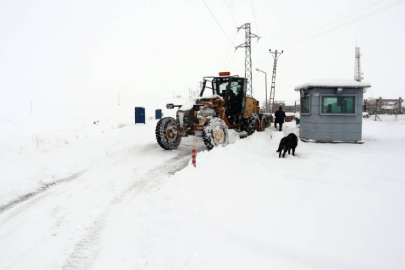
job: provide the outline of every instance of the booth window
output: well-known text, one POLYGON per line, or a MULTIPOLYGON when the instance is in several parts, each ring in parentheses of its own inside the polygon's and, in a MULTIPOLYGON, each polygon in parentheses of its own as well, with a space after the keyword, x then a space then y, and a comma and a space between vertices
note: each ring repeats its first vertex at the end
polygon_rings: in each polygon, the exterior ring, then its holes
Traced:
POLYGON ((322 96, 322 114, 355 114, 355 96, 322 96))
POLYGON ((304 97, 301 97, 301 114, 310 114, 310 96, 308 95, 304 97))

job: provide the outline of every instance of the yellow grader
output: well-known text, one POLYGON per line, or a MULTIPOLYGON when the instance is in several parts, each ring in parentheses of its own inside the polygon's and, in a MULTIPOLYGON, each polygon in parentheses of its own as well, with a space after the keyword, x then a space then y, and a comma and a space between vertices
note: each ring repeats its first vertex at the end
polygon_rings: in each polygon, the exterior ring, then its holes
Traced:
POLYGON ((176 114, 176 119, 169 117, 162 118, 157 124, 155 132, 158 144, 165 150, 169 150, 176 149, 180 144, 182 137, 193 136, 202 137, 205 145, 208 150, 221 145, 224 146, 229 143, 229 133, 228 129, 232 129, 240 133, 244 132, 250 135, 257 131, 263 131, 271 124, 271 119, 266 119, 265 115, 259 113, 259 102, 255 99, 246 95, 246 87, 247 79, 237 76, 231 76, 229 72, 220 72, 218 77, 204 77, 202 89, 198 98, 189 101, 182 105, 166 104, 167 109, 179 108, 176 114))

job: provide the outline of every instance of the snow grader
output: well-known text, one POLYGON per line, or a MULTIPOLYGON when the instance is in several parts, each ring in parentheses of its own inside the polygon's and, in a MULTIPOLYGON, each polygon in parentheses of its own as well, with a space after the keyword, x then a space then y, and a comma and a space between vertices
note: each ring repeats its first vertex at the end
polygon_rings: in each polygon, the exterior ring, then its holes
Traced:
POLYGON ((193 136, 202 137, 204 143, 207 149, 210 150, 218 146, 226 146, 229 142, 229 133, 228 129, 232 129, 240 133, 244 133, 248 136, 252 134, 256 131, 264 131, 272 121, 267 120, 265 115, 259 113, 259 102, 255 99, 246 95, 246 89, 247 79, 239 76, 231 76, 229 72, 220 72, 218 77, 204 77, 201 91, 198 98, 192 99, 182 105, 166 104, 167 109, 179 108, 176 114, 176 119, 169 117, 162 118, 157 124, 155 132, 158 144, 165 150, 170 150, 175 149, 180 145, 182 137, 193 136))

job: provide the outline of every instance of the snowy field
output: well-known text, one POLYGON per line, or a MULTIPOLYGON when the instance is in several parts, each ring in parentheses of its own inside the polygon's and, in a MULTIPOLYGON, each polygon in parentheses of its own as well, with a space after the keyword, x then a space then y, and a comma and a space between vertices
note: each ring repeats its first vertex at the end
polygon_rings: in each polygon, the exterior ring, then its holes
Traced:
POLYGON ((42 186, 71 176, 88 169, 111 155, 130 151, 135 152, 152 147, 157 147, 154 135, 154 128, 156 121, 149 121, 154 118, 155 109, 162 109, 163 113, 168 116, 173 114, 175 110, 166 110, 164 101, 160 100, 157 106, 150 104, 143 105, 146 109, 147 124, 134 125, 134 108, 130 106, 120 106, 102 105, 99 109, 91 112, 81 111, 74 111, 58 112, 57 115, 50 114, 48 108, 41 111, 37 110, 35 115, 26 115, 10 118, 0 118, 0 173, 1 177, 0 186, 0 206, 14 199, 42 186))
MULTIPOLYGON (((46 125, 42 118, 19 121, 7 119, 1 121, 0 207, 7 205, 0 213, 0 269, 405 269, 405 176, 403 165, 405 142, 405 116, 381 115, 382 123, 368 119, 363 121, 363 144, 320 144, 299 142, 295 158, 291 154, 280 160, 276 151, 281 135, 272 129, 235 142, 226 147, 207 152, 199 139, 187 138, 176 151, 164 151, 156 143, 154 131, 157 120, 148 120, 146 124, 133 125, 133 119, 121 108, 114 118, 49 118, 46 125), (198 148, 197 168, 190 166, 191 148, 198 148), (32 192, 32 197, 23 198, 32 192)), ((299 133, 294 122, 284 124, 284 133, 299 133)), ((165 115, 175 112, 164 110, 165 115)))

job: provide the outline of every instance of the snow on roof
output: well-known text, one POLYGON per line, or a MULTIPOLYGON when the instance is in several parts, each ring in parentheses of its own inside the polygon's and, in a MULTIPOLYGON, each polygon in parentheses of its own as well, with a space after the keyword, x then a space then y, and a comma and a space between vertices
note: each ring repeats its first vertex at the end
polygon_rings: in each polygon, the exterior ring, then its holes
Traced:
POLYGON ((319 80, 314 80, 304 84, 295 87, 295 90, 298 91, 302 89, 306 89, 316 87, 334 87, 355 88, 365 88, 370 87, 372 86, 368 83, 364 82, 359 82, 354 80, 348 79, 317 79, 319 80))

